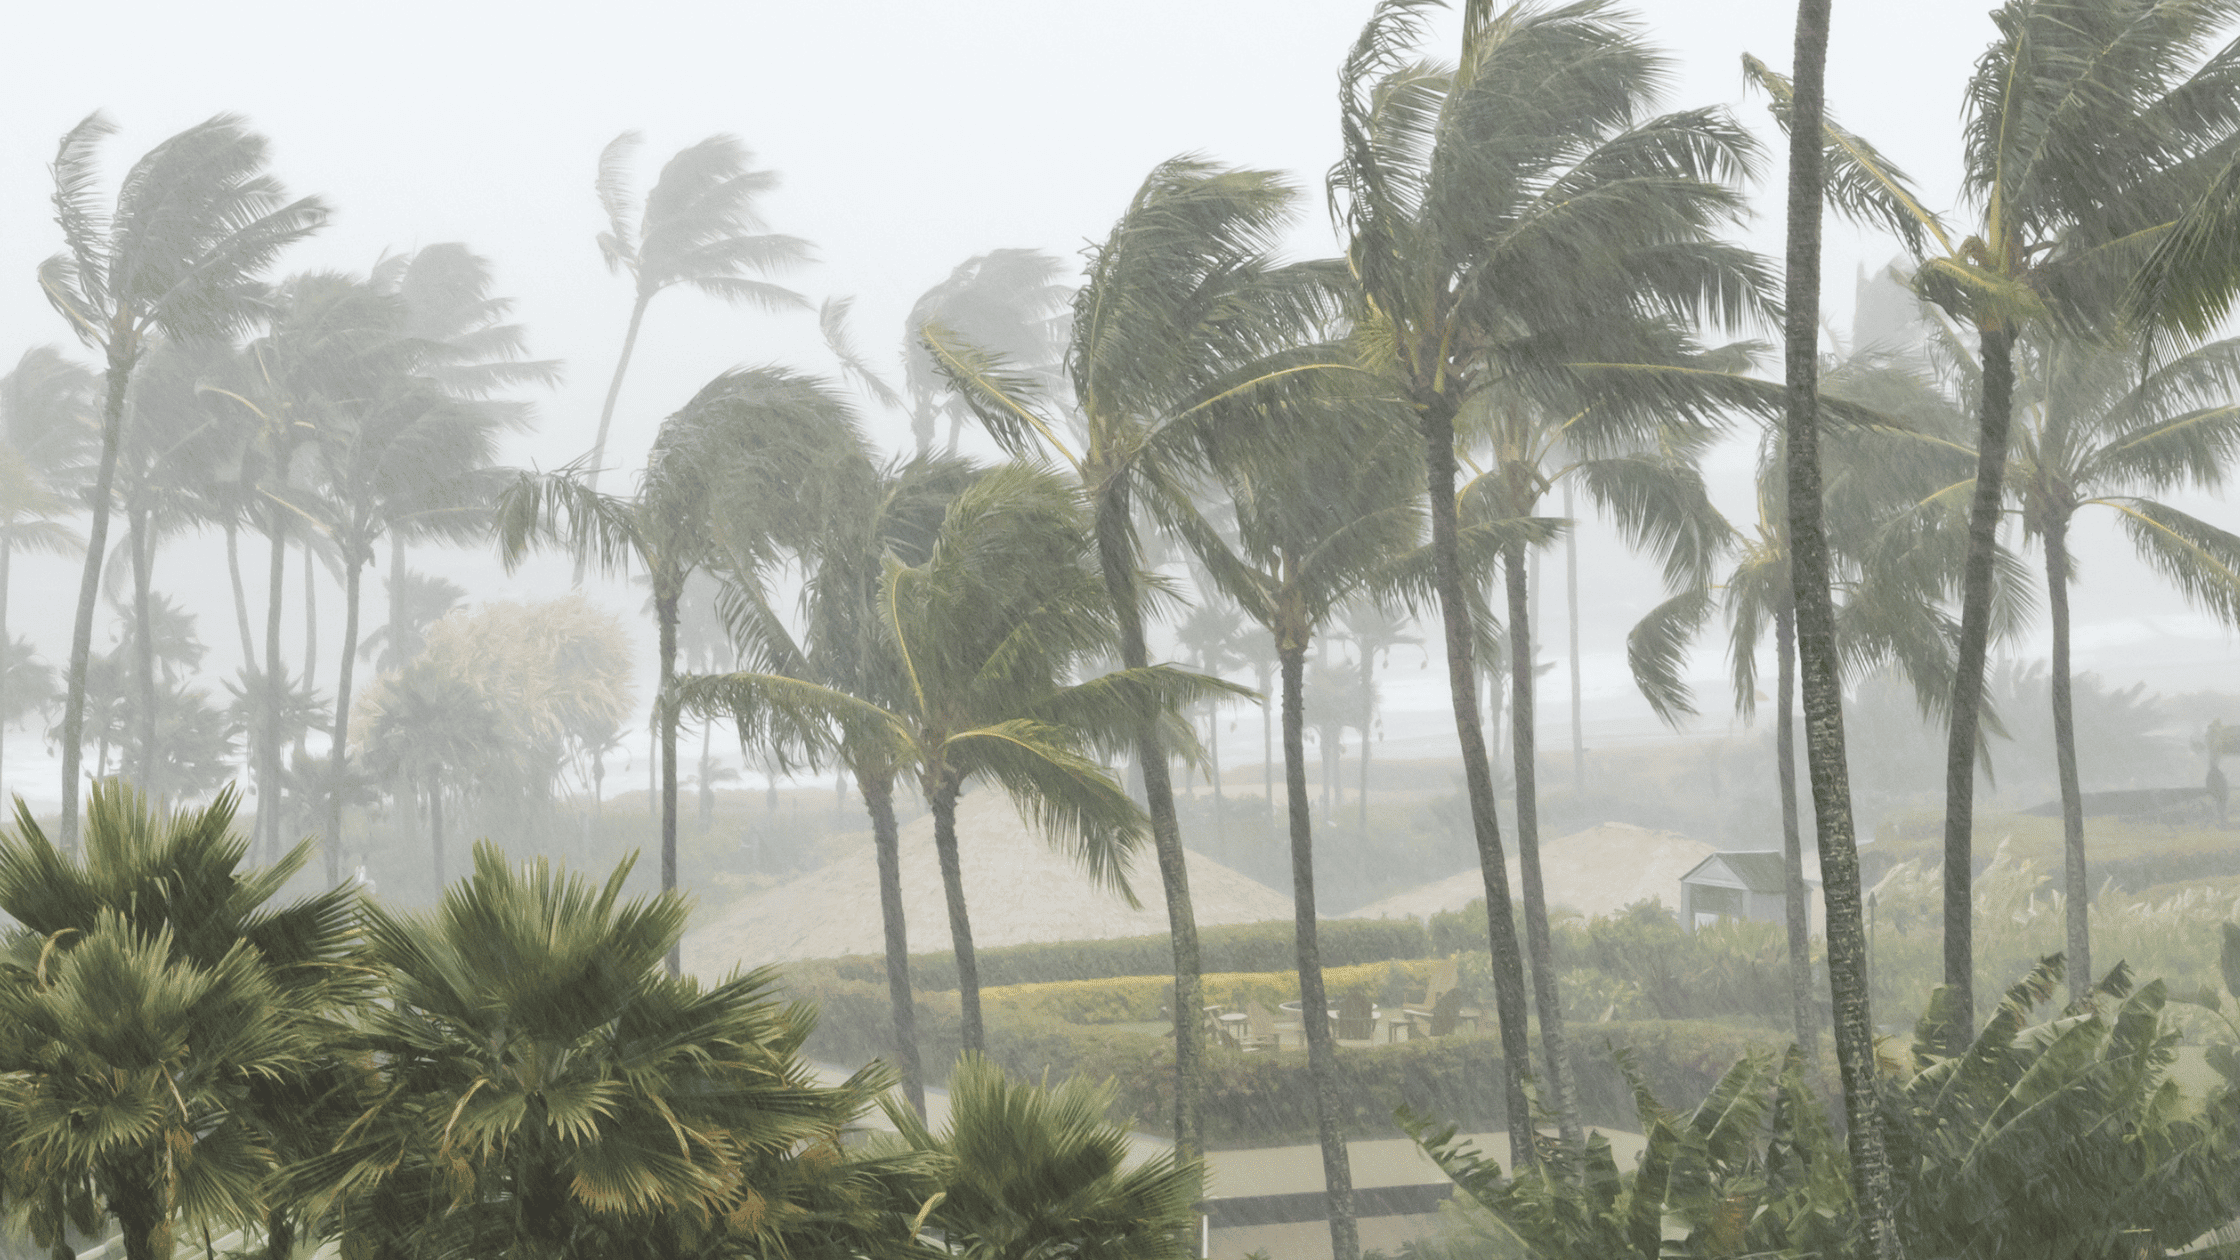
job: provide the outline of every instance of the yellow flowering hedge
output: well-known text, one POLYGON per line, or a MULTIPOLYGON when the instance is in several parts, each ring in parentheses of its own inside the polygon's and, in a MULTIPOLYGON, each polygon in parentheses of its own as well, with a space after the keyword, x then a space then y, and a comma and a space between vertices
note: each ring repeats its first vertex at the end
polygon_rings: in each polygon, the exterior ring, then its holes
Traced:
MULTIPOLYGON (((1100 979, 1007 985, 982 989, 983 1008, 987 1013, 1087 1025, 1164 1022, 1172 988, 1171 977, 1132 976, 1100 979)), ((1434 960, 1402 960, 1324 969, 1325 987, 1332 1000, 1354 989, 1365 989, 1374 1000, 1387 1005, 1398 1000, 1401 992, 1426 986, 1434 960)), ((1238 1009, 1254 998, 1271 1007, 1300 997, 1295 971, 1211 973, 1202 977, 1207 1003, 1238 1009)))

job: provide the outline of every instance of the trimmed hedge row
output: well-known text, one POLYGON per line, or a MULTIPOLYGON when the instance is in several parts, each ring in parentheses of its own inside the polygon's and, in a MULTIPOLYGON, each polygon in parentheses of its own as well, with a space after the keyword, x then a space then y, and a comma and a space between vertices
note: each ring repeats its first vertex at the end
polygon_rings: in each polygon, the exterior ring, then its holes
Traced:
MULTIPOLYGON (((1136 976, 987 987, 982 990, 983 1008, 990 1016, 1000 1011, 1007 1016, 1087 1025, 1165 1021, 1172 998, 1173 980, 1159 976, 1136 976)), ((1405 992, 1424 987, 1435 962, 1420 959, 1324 968, 1326 990, 1333 1000, 1356 989, 1368 992, 1375 1001, 1391 1005, 1405 992)), ((1209 973, 1202 977, 1207 1002, 1240 1009, 1248 1000, 1258 1000, 1271 1007, 1300 998, 1296 971, 1209 973)))
MULTIPOLYGON (((1490 1037, 1455 1037, 1340 1050, 1342 1122, 1350 1136, 1398 1137, 1393 1112, 1402 1105, 1478 1130, 1497 1130, 1505 1121, 1498 1039, 1490 1037)), ((1626 1048, 1657 1097, 1675 1105, 1705 1096, 1727 1068, 1751 1049, 1786 1044, 1778 1032, 1703 1021, 1636 1021, 1577 1025, 1572 1030, 1582 1112, 1589 1123, 1630 1130, 1639 1127, 1632 1092, 1609 1049, 1626 1048)), ((1173 1102, 1172 1049, 1166 1037, 1124 1028, 1083 1026, 991 1005, 987 1009, 988 1054, 1008 1071, 1027 1079, 1082 1077, 1113 1080, 1118 1088, 1116 1116, 1148 1132, 1169 1133, 1173 1102)), ((1313 1142, 1317 1123, 1303 1054, 1242 1054, 1210 1055, 1204 1115, 1208 1144, 1235 1147, 1313 1142)), ((845 977, 828 963, 790 968, 788 978, 798 996, 815 1001, 822 1012, 805 1050, 815 1058, 852 1064, 885 1054, 892 1021, 884 986, 845 977)), ((953 993, 920 993, 916 1008, 922 1053, 929 1072, 940 1078, 960 1050, 958 1003, 953 993)), ((1825 1056, 1822 1080, 1836 1080, 1832 1056, 1825 1056)))
MULTIPOLYGON (((987 987, 1133 976, 1173 976, 1173 958, 1169 936, 1162 934, 1113 940, 1008 946, 975 952, 982 986, 987 987)), ((1328 920, 1319 926, 1320 947, 1327 967, 1432 957, 1431 938, 1421 923, 1414 920, 1328 920)), ((1201 929, 1201 972, 1264 972, 1281 970, 1295 966, 1294 923, 1289 919, 1201 929)), ((957 984, 953 955, 944 951, 912 955, 909 966, 912 986, 922 990, 954 990, 957 984)), ((834 961, 841 976, 884 985, 884 959, 874 956, 852 956, 834 961)))

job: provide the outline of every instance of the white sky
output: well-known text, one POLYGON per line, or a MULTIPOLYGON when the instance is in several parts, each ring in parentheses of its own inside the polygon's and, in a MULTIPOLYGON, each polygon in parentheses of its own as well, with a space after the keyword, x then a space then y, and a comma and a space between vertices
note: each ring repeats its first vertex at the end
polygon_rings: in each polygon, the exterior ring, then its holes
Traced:
MULTIPOLYGON (((821 264, 791 278, 811 298, 855 294, 857 344, 891 364, 910 301, 967 256, 996 247, 1035 246, 1069 257, 1102 233, 1154 163, 1183 151, 1292 172, 1305 192, 1295 246, 1303 255, 1334 251, 1320 181, 1335 153, 1335 67, 1370 10, 1365 0, 1152 0, 1096 6, 1034 0, 517 6, 478 0, 340 6, 241 0, 222 5, 126 1, 101 7, 17 5, 9 29, 19 48, 73 52, 14 58, 0 93, 0 356, 65 335, 30 279, 36 262, 56 248, 45 169, 61 132, 97 107, 124 128, 109 149, 112 176, 155 141, 220 110, 241 111, 274 141, 274 167, 294 191, 321 193, 337 208, 333 224, 282 265, 363 270, 382 252, 456 239, 491 257, 539 356, 566 360, 567 382, 539 401, 543 426, 507 457, 557 466, 587 448, 629 304, 625 283, 605 273, 591 238, 603 225, 589 186, 598 148, 626 127, 646 132, 641 184, 670 152, 717 130, 737 133, 786 183, 765 207, 773 227, 815 241, 821 264)), ((1991 32, 1984 2, 1838 3, 1830 68, 1831 106, 1918 178, 1935 206, 1953 200, 1961 81, 1991 32)), ((2088 529, 2078 610, 2080 666, 2166 690, 2240 689, 2233 640, 2132 571, 2120 539, 2088 529)), ((618 414, 610 466, 629 467, 663 417, 719 369, 770 360, 827 370, 812 316, 764 316, 672 291, 653 306, 618 414)), ((1787 0, 1648 0, 1633 7, 1677 62, 1671 105, 1725 103, 1770 136, 1762 104, 1742 98, 1741 53, 1787 63, 1793 7, 1787 0)), ((1582 544, 1591 716, 1616 739, 1654 730, 1622 674, 1622 632, 1654 599, 1652 574, 1595 531, 1582 544)), ((216 547, 187 541, 165 552, 155 582, 199 612, 214 678, 233 669, 228 598, 216 547)), ((74 573, 59 565, 18 563, 11 632, 32 634, 50 660, 63 656, 74 573)), ((508 580, 482 554, 419 559, 470 584, 476 599, 554 592, 566 583, 560 566, 541 563, 508 580)), ((1848 325, 1854 269, 1892 257, 1892 243, 1831 224, 1826 273, 1827 309, 1848 325)), ((1778 253, 1779 197, 1762 190, 1752 244, 1778 253)), ((1714 468, 1734 490, 1750 456, 1741 441, 1714 468)), ((323 591, 323 671, 332 665, 336 596, 323 591)), ((908 442, 906 422, 890 415, 876 430, 893 447, 908 442)), ((21 732, 8 751, 16 766, 37 755, 21 732)), ((2195 509, 2231 524, 2229 504, 2195 500, 2195 509)), ((637 596, 616 589, 611 602, 636 622, 637 596)), ((262 571, 261 544, 247 543, 244 566, 262 571)), ((1561 722, 1562 696, 1550 694, 1542 711, 1561 722)), ((9 773, 10 790, 43 787, 9 773)))

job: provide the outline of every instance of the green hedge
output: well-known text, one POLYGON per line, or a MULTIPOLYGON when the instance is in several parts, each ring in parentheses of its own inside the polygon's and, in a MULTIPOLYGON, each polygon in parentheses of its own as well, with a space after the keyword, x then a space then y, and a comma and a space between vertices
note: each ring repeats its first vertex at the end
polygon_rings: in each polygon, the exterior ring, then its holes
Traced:
MULTIPOLYGON (((983 987, 1132 976, 1173 975, 1173 960, 1169 936, 1157 935, 1113 940, 1023 945, 977 950, 975 954, 983 987)), ((1318 935, 1326 967, 1432 957, 1431 937, 1420 922, 1411 920, 1334 920, 1321 923, 1318 935)), ((1294 925, 1289 919, 1249 924, 1212 927, 1200 931, 1202 972, 1262 972, 1292 969, 1296 963, 1294 925)), ((945 952, 912 955, 910 962, 912 986, 922 990, 954 990, 957 982, 953 956, 945 952)), ((874 956, 852 956, 834 961, 841 977, 884 985, 884 960, 874 956)))
MULTIPOLYGON (((1505 1121, 1498 1040, 1463 1036, 1339 1050, 1342 1122, 1349 1135, 1372 1137, 1399 1136, 1392 1114, 1401 1105, 1452 1120, 1467 1129, 1497 1130, 1505 1121)), ((1589 1123, 1629 1130, 1639 1127, 1632 1095, 1609 1050, 1628 1048, 1657 1096, 1674 1104, 1704 1097, 1723 1072, 1753 1046, 1781 1045, 1779 1033, 1707 1021, 1633 1021, 1576 1025, 1572 1031, 1583 1115, 1589 1123)), ((1172 1047, 1164 1037, 1122 1028, 1084 1026, 988 1011, 988 1053, 1008 1071, 1027 1079, 1084 1076, 1116 1082, 1116 1116, 1148 1132, 1168 1133, 1173 1102, 1172 1047)), ((1211 1055, 1204 1113, 1208 1144, 1238 1147, 1312 1142, 1317 1130, 1303 1054, 1247 1055, 1223 1052, 1211 1055)), ((787 972, 796 995, 819 1005, 820 1017, 805 1050, 814 1058, 852 1065, 885 1054, 892 1021, 884 985, 850 978, 831 963, 798 965, 787 972)), ((930 1074, 941 1078, 960 1050, 958 1002, 953 992, 920 993, 917 1012, 921 1054, 930 1074)), ((1829 1056, 1822 1080, 1836 1080, 1829 1056)))

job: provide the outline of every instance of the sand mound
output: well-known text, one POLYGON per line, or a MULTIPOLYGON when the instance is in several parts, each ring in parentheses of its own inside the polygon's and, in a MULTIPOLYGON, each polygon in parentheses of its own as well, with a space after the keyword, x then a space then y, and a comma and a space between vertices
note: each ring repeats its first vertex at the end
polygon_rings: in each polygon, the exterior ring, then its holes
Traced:
MULTIPOLYGON (((980 791, 960 801, 957 821, 966 896, 978 949, 1033 942, 1092 940, 1161 934, 1168 930, 1155 859, 1146 848, 1138 857, 1129 879, 1142 905, 1131 909, 1120 896, 1097 887, 996 792, 980 791)), ((685 938, 684 966, 703 977, 719 976, 733 967, 880 952, 884 949, 875 856, 868 847, 780 887, 749 897, 685 938)), ((903 827, 899 841, 905 917, 913 952, 942 951, 951 943, 929 815, 903 827)), ((1200 926, 1290 918, 1290 898, 1201 854, 1189 854, 1191 890, 1200 926)))
MULTIPOLYGON (((1610 915, 1637 901, 1655 899, 1676 910, 1681 876, 1716 851, 1713 846, 1672 832, 1656 831, 1624 823, 1606 823, 1541 845, 1541 857, 1544 885, 1550 910, 1567 909, 1589 917, 1610 915)), ((1426 918, 1435 913, 1461 909, 1485 895, 1482 874, 1474 867, 1450 877, 1388 896, 1343 917, 1368 919, 1410 917, 1426 918)), ((1520 895, 1515 850, 1509 848, 1509 882, 1513 896, 1520 895)))

